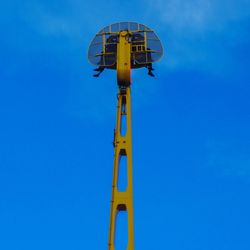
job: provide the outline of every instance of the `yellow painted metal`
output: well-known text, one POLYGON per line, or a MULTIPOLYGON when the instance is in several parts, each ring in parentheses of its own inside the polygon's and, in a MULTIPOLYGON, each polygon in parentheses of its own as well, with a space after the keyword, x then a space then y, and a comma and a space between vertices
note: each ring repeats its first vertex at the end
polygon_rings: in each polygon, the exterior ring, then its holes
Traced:
POLYGON ((119 35, 119 42, 117 45, 117 76, 118 84, 127 86, 130 85, 131 81, 130 75, 131 67, 131 49, 130 34, 128 31, 121 31, 119 35))
POLYGON ((120 88, 118 95, 117 116, 114 143, 115 150, 112 189, 111 209, 110 220, 109 240, 108 245, 108 250, 115 250, 115 229, 117 214, 121 211, 127 211, 128 225, 128 237, 127 250, 134 250, 134 229, 133 206, 132 170, 132 142, 131 119, 131 106, 130 83, 130 61, 131 47, 129 43, 128 32, 121 31, 119 38, 119 43, 117 49, 117 75, 120 88), (127 186, 125 191, 119 191, 118 186, 119 162, 121 157, 127 156, 127 186), (126 117, 126 134, 121 133, 122 117, 126 117))

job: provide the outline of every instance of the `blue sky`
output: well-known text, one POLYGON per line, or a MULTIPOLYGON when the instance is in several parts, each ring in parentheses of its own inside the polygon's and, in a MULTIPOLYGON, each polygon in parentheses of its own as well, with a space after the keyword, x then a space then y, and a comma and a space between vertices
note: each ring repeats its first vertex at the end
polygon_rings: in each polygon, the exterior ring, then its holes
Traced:
POLYGON ((54 1, 5 1, 0 4, 1 35, 0 86, 0 244, 1 250, 107 249, 113 154, 112 141, 115 118, 117 89, 114 71, 105 71, 99 80, 92 77, 92 66, 88 64, 86 56, 89 43, 96 33, 105 26, 118 21, 134 21, 145 24, 156 31, 162 41, 165 51, 163 59, 155 65, 157 77, 149 79, 145 69, 134 71, 132 88, 133 124, 134 203, 135 217, 135 249, 153 250, 158 249, 185 250, 250 250, 250 203, 249 199, 250 185, 250 85, 249 61, 250 53, 250 0, 206 1, 191 0, 85 1, 76 0, 54 1))

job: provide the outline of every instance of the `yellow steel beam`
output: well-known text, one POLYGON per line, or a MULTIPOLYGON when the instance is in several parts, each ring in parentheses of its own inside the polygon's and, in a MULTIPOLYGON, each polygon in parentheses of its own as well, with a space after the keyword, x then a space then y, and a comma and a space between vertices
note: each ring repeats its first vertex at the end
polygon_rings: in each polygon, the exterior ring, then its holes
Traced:
POLYGON ((129 40, 129 37, 130 35, 128 31, 121 31, 119 35, 119 41, 117 45, 117 76, 118 84, 121 85, 129 86, 131 82, 130 74, 131 68, 131 44, 129 40))
POLYGON ((132 142, 131 119, 131 107, 130 84, 131 83, 130 76, 130 66, 131 44, 129 43, 128 32, 122 31, 120 34, 117 50, 117 70, 118 84, 124 88, 119 91, 118 97, 117 116, 115 134, 114 143, 115 149, 114 162, 111 205, 110 224, 108 250, 115 250, 115 227, 117 214, 121 211, 127 211, 128 215, 128 237, 127 250, 134 250, 134 230, 133 207, 132 171, 132 142), (127 156, 127 187, 125 191, 119 191, 118 188, 119 161, 121 156, 127 156), (121 133, 122 116, 125 116, 126 120, 126 131, 125 135, 121 133))

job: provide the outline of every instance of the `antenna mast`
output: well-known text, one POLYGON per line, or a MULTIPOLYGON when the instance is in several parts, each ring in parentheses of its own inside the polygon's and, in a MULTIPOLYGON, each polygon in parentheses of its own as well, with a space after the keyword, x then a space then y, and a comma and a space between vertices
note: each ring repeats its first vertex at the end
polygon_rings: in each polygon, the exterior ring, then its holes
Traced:
POLYGON ((153 31, 147 27, 143 25, 131 22, 123 22, 110 25, 101 30, 96 36, 92 42, 89 49, 89 60, 92 64, 100 66, 95 71, 99 72, 93 76, 97 77, 102 73, 105 68, 117 70, 118 98, 116 125, 114 136, 114 163, 112 187, 112 193, 110 219, 109 237, 108 244, 108 250, 115 250, 115 231, 116 219, 119 212, 123 211, 127 211, 128 217, 128 235, 127 250, 134 250, 134 227, 132 175, 132 139, 131 116, 131 68, 139 68, 143 67, 147 68, 149 76, 154 76, 153 73, 152 63, 159 60, 163 54, 163 50, 160 41, 153 31), (119 182, 120 162, 123 157, 127 158, 126 174, 127 176, 127 185, 125 190, 119 190, 119 182), (125 128, 125 132, 123 126, 123 120, 126 120, 125 128))
POLYGON ((130 78, 131 60, 130 56, 131 54, 131 44, 129 40, 130 35, 128 31, 121 31, 119 34, 119 42, 117 45, 117 76, 119 88, 117 111, 117 117, 115 133, 114 144, 115 148, 114 163, 113 177, 112 192, 111 207, 110 224, 109 237, 108 250, 114 250, 115 234, 115 221, 118 213, 122 211, 127 211, 128 217, 128 241, 127 250, 134 250, 134 229, 133 206, 132 171, 132 158, 131 113, 131 105, 130 86, 131 82, 130 78), (119 164, 121 157, 127 157, 127 187, 125 191, 119 191, 118 186, 119 164), (125 135, 121 135, 122 127, 122 120, 126 117, 126 131, 125 135))

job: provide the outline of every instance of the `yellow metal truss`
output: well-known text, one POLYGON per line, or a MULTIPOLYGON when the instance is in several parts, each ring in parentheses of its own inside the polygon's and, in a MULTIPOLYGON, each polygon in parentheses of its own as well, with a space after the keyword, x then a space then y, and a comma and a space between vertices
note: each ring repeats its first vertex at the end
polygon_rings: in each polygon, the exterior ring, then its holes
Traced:
POLYGON ((132 140, 131 117, 131 101, 130 88, 131 80, 130 76, 131 64, 131 44, 129 40, 130 35, 128 31, 121 31, 119 35, 119 42, 117 45, 117 75, 118 85, 120 86, 118 95, 117 116, 114 140, 115 153, 114 158, 113 180, 112 185, 112 194, 111 205, 110 224, 108 250, 115 250, 115 227, 117 215, 120 211, 127 211, 128 217, 128 237, 127 250, 134 250, 134 229, 133 206, 132 172, 132 140), (119 162, 122 156, 127 156, 127 186, 125 191, 119 191, 118 188, 119 162), (122 118, 126 117, 126 132, 124 136, 121 132, 122 118))

